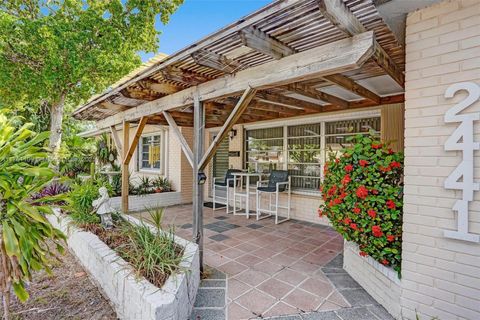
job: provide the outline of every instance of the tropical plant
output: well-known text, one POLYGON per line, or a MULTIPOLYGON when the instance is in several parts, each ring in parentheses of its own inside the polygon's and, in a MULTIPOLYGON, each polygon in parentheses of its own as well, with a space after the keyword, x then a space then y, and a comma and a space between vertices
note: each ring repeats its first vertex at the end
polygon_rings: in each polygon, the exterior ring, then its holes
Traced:
POLYGON ((152 183, 152 187, 153 187, 155 192, 170 192, 171 190, 171 184, 169 180, 167 178, 163 177, 157 177, 152 183))
POLYGON ((157 208, 148 210, 155 227, 154 232, 149 225, 143 222, 139 225, 126 223, 123 227, 123 234, 128 237, 129 241, 118 248, 119 254, 132 265, 137 275, 142 276, 148 279, 155 285, 161 287, 169 275, 177 271, 182 260, 182 256, 183 248, 176 244, 173 229, 167 231, 162 229, 161 225, 164 212, 164 208, 157 208))
POLYGON ((109 137, 106 133, 104 133, 97 139, 96 148, 96 156, 99 162, 104 165, 109 164, 113 165, 114 162, 117 158, 117 151, 109 137))
POLYGON ((354 145, 340 151, 341 156, 337 158, 332 154, 324 169, 324 180, 321 185, 321 189, 324 202, 319 209, 319 215, 328 217, 334 227, 346 240, 356 242, 359 246, 361 256, 370 256, 384 265, 393 267, 400 274, 401 260, 403 189, 403 154, 394 152, 372 135, 368 136, 358 135, 353 139, 354 145))
POLYGON ((92 202, 100 196, 98 192, 99 186, 93 179, 89 179, 81 184, 75 184, 70 192, 71 208, 69 215, 76 223, 80 224, 99 223, 100 221, 98 215, 92 213, 93 207, 92 202))
POLYGON ((158 15, 162 23, 167 23, 170 16, 184 0, 121 0, 106 1, 102 0, 72 0, 68 1, 58 0, 18 1, 0 0, 0 101, 20 104, 24 102, 37 103, 49 110, 51 134, 49 144, 53 164, 58 165, 62 135, 62 125, 65 103, 75 104, 102 90, 140 64, 139 51, 157 52, 159 34, 155 25, 158 15))
POLYGON ((151 179, 147 176, 144 176, 140 177, 140 182, 136 188, 135 189, 135 193, 138 195, 145 195, 151 193, 152 193, 152 187, 153 187, 151 179))
POLYGON ((62 243, 64 236, 60 231, 52 227, 44 215, 53 213, 48 203, 48 198, 44 197, 40 201, 32 200, 32 195, 41 192, 51 181, 55 176, 54 170, 48 168, 47 153, 41 146, 48 137, 48 133, 37 134, 29 129, 34 125, 25 123, 19 127, 16 125, 22 121, 17 117, 7 117, 4 113, 0 113, 0 260, 0 288, 3 296, 4 314, 5 319, 10 318, 8 309, 11 287, 21 301, 27 300, 29 296, 25 288, 25 282, 31 279, 32 272, 42 270, 49 271, 51 258, 54 254, 48 246, 47 241, 52 241, 60 252, 63 250, 62 243))
MULTIPOLYGON (((66 184, 58 182, 53 182, 45 187, 39 192, 35 194, 33 194, 31 198, 32 200, 49 199, 56 196, 65 194, 69 192, 70 191, 70 187, 66 184)), ((61 201, 57 203, 60 205, 65 205, 66 203, 61 201)))

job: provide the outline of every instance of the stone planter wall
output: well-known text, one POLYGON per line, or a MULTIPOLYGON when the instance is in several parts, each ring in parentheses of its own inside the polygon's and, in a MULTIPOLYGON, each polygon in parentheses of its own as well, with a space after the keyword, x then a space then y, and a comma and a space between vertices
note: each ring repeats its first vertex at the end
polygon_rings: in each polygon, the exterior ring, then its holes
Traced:
MULTIPOLYGON (((181 204, 182 202, 181 192, 164 192, 160 193, 156 193, 143 195, 133 195, 129 196, 129 211, 131 212, 144 211, 149 208, 156 207, 163 207, 181 204)), ((111 197, 111 206, 119 211, 121 210, 121 197, 111 197)))
MULTIPOLYGON (((170 277, 162 288, 158 288, 143 278, 137 279, 133 274, 130 266, 96 236, 89 232, 80 231, 72 225, 69 218, 61 216, 57 210, 56 215, 48 217, 53 226, 63 231, 68 237, 67 243, 70 250, 77 258, 99 288, 110 301, 120 319, 165 320, 184 320, 188 318, 192 309, 200 280, 198 246, 177 236, 175 241, 185 248, 184 257, 181 267, 183 271, 170 277)), ((132 223, 140 223, 137 219, 126 216, 125 218, 132 223)))
POLYGON ((359 255, 358 245, 356 243, 344 241, 344 269, 379 303, 393 316, 397 319, 401 319, 401 310, 400 299, 402 290, 400 281, 395 271, 391 268, 386 267, 376 261, 370 257, 363 257, 359 255))

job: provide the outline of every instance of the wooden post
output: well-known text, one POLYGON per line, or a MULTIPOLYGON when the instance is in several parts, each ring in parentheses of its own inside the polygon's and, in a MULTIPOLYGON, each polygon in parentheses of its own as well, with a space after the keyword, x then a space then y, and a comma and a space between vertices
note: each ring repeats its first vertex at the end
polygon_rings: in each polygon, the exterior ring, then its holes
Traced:
POLYGON ((128 207, 129 185, 129 164, 125 163, 124 159, 126 159, 128 152, 129 141, 129 137, 130 123, 127 121, 123 121, 123 153, 121 169, 122 177, 122 190, 121 194, 122 198, 122 213, 128 213, 128 207))
POLYGON ((199 99, 198 95, 195 95, 194 100, 194 146, 193 177, 193 241, 199 245, 200 267, 201 271, 203 271, 203 212, 204 190, 203 185, 199 185, 199 179, 200 167, 199 165, 203 155, 204 131, 205 122, 204 119, 204 105, 199 99))

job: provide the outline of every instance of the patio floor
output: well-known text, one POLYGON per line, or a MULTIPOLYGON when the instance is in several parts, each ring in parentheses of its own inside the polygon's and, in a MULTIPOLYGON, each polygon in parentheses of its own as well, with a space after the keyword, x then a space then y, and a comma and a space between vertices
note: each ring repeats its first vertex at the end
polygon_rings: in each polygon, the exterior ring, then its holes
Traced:
MULTIPOLYGON (((314 311, 335 311, 344 308, 372 306, 378 308, 376 303, 342 268, 343 238, 330 227, 301 221, 291 220, 275 226, 273 219, 266 219, 258 221, 253 217, 227 215, 224 210, 213 211, 209 208, 204 208, 204 260, 206 265, 226 274, 225 280, 218 276, 203 281, 197 297, 196 308, 200 319, 221 319, 213 315, 226 313, 222 308, 226 305, 227 320, 271 317, 285 315, 305 314, 314 311), (218 300, 225 300, 223 305, 218 300)), ((187 239, 192 239, 192 210, 191 205, 168 207, 164 217, 164 224, 175 226, 176 234, 187 239)), ((384 312, 384 310, 371 310, 366 312, 384 312)), ((384 318, 372 315, 372 320, 384 318)), ((142 216, 146 218, 146 214, 137 214, 142 216)))

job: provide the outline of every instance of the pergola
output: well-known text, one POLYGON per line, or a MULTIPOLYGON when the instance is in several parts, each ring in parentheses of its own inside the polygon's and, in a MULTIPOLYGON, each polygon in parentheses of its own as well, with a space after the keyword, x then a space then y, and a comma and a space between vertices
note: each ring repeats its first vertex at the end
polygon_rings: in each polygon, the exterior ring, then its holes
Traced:
POLYGON ((96 121, 98 131, 111 131, 122 160, 122 209, 128 212, 128 166, 146 124, 162 124, 170 126, 193 170, 194 179, 193 218, 194 241, 198 243, 202 252, 202 232, 203 187, 198 184, 199 177, 215 153, 219 145, 235 124, 321 113, 331 111, 344 110, 404 102, 404 94, 381 95, 358 83, 364 79, 387 75, 404 89, 404 50, 383 20, 370 0, 279 0, 207 37, 175 54, 155 62, 116 84, 112 89, 93 98, 74 112, 75 118, 96 121), (348 100, 321 89, 333 86, 347 90, 359 98, 348 100), (180 131, 179 126, 194 127, 194 146, 192 151, 180 131), (220 127, 220 132, 208 147, 204 148, 205 128, 220 127), (134 136, 130 140, 129 133, 131 123, 138 123, 134 136), (116 131, 119 124, 123 131, 123 147, 116 131))

